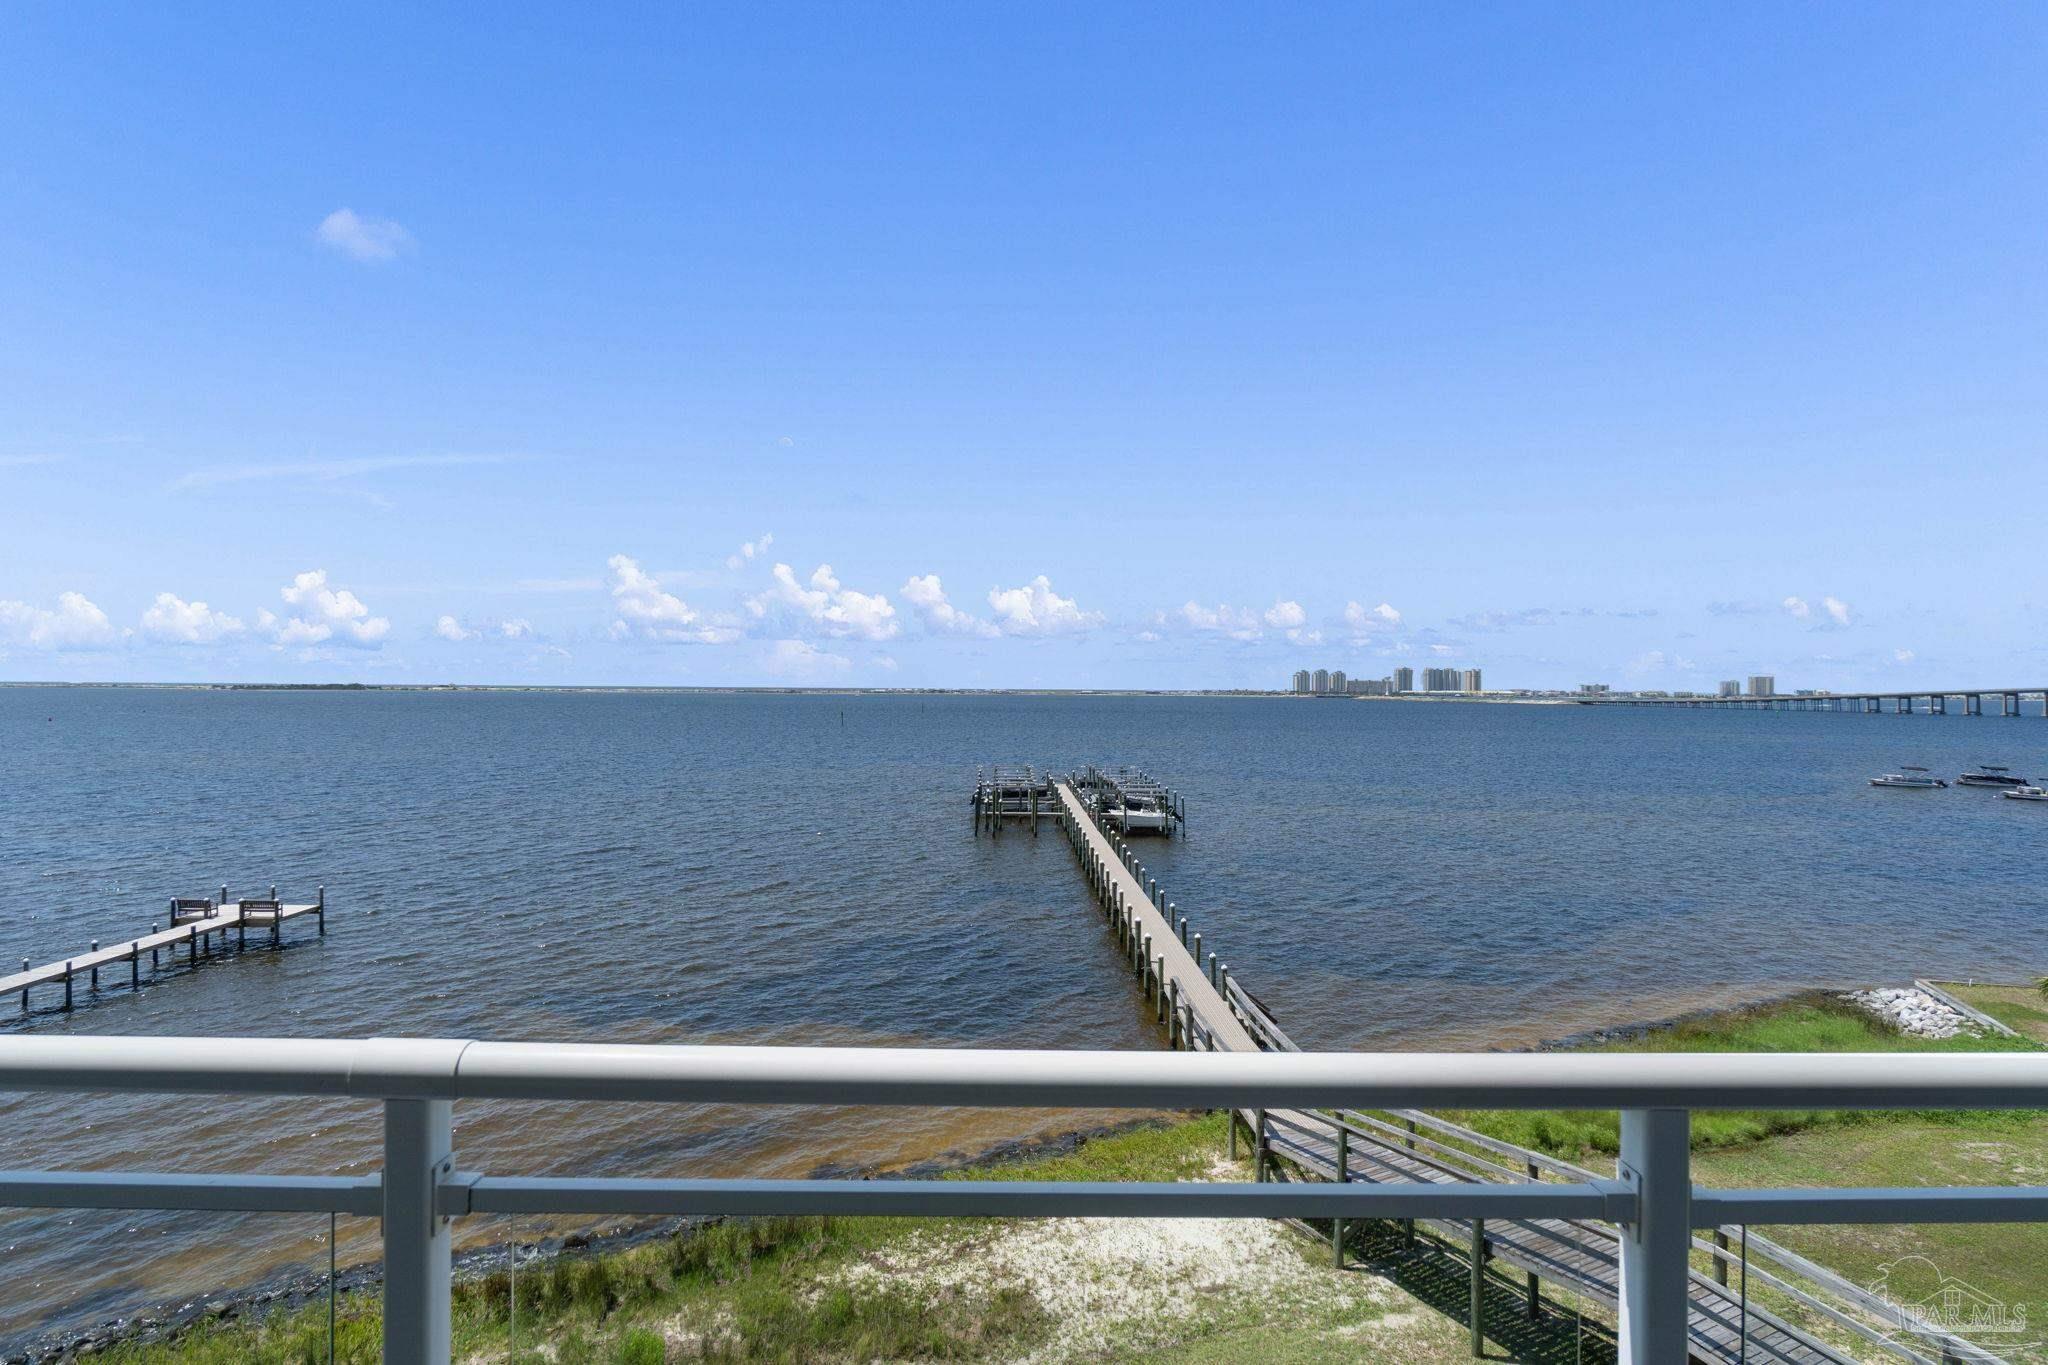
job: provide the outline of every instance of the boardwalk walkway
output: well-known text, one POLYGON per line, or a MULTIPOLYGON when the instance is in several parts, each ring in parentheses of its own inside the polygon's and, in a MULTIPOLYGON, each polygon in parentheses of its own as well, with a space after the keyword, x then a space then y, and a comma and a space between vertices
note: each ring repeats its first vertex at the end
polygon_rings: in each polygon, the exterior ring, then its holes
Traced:
MULTIPOLYGON (((1058 819, 1135 975, 1177 1047, 1231 1051, 1300 1050, 1192 930, 1119 833, 1099 827, 1069 782, 1053 783, 1058 819)), ((1551 1178, 1574 1182, 1606 1178, 1541 1153, 1504 1143, 1419 1111, 1321 1113, 1289 1110, 1244 1112, 1237 1116, 1253 1136, 1259 1177, 1374 1182, 1518 1182, 1551 1178)), ((1855 1359, 1755 1303, 1741 1288, 1742 1272, 1893 1358, 1914 1362, 1998 1360, 1980 1347, 1945 1332, 1904 1344, 1870 1325, 1876 1304, 1860 1289, 1752 1233, 1746 1266, 1717 1243, 1695 1237, 1695 1246, 1719 1272, 1692 1271, 1689 1356, 1708 1365, 1854 1365, 1855 1359), (1787 1281, 1792 1274, 1816 1284, 1828 1298, 1787 1281)), ((1619 1299, 1618 1231, 1606 1225, 1574 1220, 1495 1220, 1478 1223, 1432 1222, 1425 1225, 1458 1247, 1480 1242, 1480 1265, 1492 1261, 1525 1273, 1531 1314, 1538 1312, 1540 1281, 1614 1307, 1619 1299)))

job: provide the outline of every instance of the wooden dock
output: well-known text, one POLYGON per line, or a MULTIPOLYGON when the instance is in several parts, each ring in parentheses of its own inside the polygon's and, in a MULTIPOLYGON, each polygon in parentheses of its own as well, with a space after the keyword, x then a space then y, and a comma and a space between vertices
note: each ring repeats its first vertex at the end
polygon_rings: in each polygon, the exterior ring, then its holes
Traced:
POLYGON ((971 799, 977 836, 984 829, 1000 834, 1007 823, 1025 823, 1035 837, 1041 820, 1055 818, 1056 812, 1052 797, 1053 776, 1030 765, 1014 766, 996 765, 986 772, 977 769, 975 788, 971 799))
MULTIPOLYGON (((1234 1051, 1299 1050, 1137 858, 1123 832, 1109 824, 1072 778, 1051 782, 1055 814, 1138 985, 1175 1048, 1234 1051)), ((1714 1365, 1854 1365, 1855 1359, 1752 1300, 1745 1281, 1797 1303, 1800 1312, 1902 1359, 1996 1360, 1994 1356, 1961 1337, 1934 1328, 1897 1342, 1896 1325, 1866 1290, 1760 1236, 1723 1227, 1693 1243, 1711 1269, 1692 1271, 1689 1358, 1714 1365)), ((1249 1134, 1258 1179, 1461 1182, 1589 1181, 1606 1177, 1533 1150, 1503 1142, 1421 1111, 1260 1111, 1232 1115, 1233 1151, 1241 1128, 1249 1134)), ((1599 1222, 1540 1220, 1427 1221, 1421 1225, 1465 1257, 1471 1270, 1473 1354, 1481 1354, 1482 1294, 1503 1266, 1522 1273, 1525 1309, 1532 1318, 1545 1312, 1542 1282, 1614 1307, 1619 1300, 1619 1231, 1599 1222)), ((1347 1231, 1341 1223, 1328 1229, 1336 1262, 1344 1264, 1347 1231)))
POLYGON ((1204 945, 1154 879, 1147 876, 1122 839, 1103 829, 1070 781, 1053 783, 1061 830, 1067 833, 1148 1002, 1154 1005, 1159 1019, 1168 1024, 1176 1046, 1206 1050, 1259 1051, 1258 1045, 1226 1003, 1225 967, 1204 945))
POLYGON ((230 899, 224 885, 218 899, 175 899, 170 902, 169 929, 152 923, 149 934, 103 948, 96 940, 87 951, 37 967, 24 960, 20 972, 0 978, 0 998, 18 993, 22 1015, 30 1013, 32 987, 62 985, 62 1010, 74 1008, 74 983, 82 976, 89 992, 99 992, 103 968, 115 978, 113 985, 139 991, 144 981, 143 960, 147 956, 149 978, 177 964, 179 947, 186 949, 188 967, 228 952, 229 934, 234 935, 234 952, 246 950, 250 930, 267 931, 267 946, 281 945, 283 923, 309 915, 315 917, 321 936, 325 934, 324 886, 310 903, 280 901, 273 885, 268 896, 230 899))

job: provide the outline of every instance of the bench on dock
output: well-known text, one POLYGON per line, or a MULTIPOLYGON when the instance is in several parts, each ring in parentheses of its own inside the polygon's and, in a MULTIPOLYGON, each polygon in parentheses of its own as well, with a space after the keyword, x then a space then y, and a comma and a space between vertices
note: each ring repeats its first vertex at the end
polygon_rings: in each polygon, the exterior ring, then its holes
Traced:
POLYGON ((283 903, 276 899, 266 898, 262 899, 241 899, 237 903, 243 925, 262 924, 277 925, 283 917, 283 903))
POLYGON ((173 898, 171 902, 170 923, 173 928, 191 922, 214 917, 217 907, 213 900, 205 898, 173 898))

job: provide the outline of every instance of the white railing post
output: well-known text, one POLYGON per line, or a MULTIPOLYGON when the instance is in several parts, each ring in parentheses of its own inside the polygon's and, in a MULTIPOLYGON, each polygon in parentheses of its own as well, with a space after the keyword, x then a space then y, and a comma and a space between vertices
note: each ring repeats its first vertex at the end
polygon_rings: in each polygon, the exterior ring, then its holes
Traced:
POLYGON ((452 1104, 446 1100, 390 1099, 385 1102, 383 1197, 384 1292, 383 1358, 387 1365, 447 1365, 451 1352, 451 1237, 447 1220, 438 1213, 436 1195, 441 1180, 452 1172, 452 1104))
POLYGON ((1636 1217, 1620 1227, 1619 1360, 1625 1365, 1663 1365, 1687 1359, 1689 1304, 1688 1268, 1691 1245, 1690 1211, 1689 1114, 1685 1109, 1659 1108, 1621 1110, 1618 1177, 1633 1188, 1637 1198, 1636 1217))

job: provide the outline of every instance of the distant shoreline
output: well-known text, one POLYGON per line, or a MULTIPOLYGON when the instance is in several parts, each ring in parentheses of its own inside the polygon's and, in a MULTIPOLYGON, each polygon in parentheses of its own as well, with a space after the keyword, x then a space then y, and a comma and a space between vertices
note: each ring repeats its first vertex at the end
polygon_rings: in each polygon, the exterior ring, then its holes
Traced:
POLYGON ((29 689, 346 693, 445 693, 858 696, 1206 697, 1314 701, 1552 705, 1578 705, 1569 697, 1493 694, 1406 694, 1389 696, 1314 694, 1246 689, 1085 688, 845 687, 584 684, 580 685, 424 683, 145 682, 79 682, 0 679, 0 689, 29 689))

